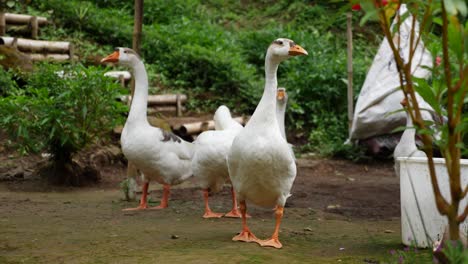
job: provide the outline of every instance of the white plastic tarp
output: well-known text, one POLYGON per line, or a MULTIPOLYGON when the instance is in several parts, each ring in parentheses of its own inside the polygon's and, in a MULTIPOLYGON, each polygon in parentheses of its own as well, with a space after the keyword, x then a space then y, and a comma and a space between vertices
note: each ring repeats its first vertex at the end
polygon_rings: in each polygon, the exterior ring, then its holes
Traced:
MULTIPOLYGON (((406 125, 406 116, 404 112, 391 113, 403 108, 400 103, 404 96, 400 88, 400 80, 393 54, 387 39, 385 38, 381 44, 370 68, 356 103, 353 121, 350 133, 350 140, 353 141, 391 133, 395 128, 406 125)), ((415 51, 412 67, 413 75, 420 78, 426 78, 430 77, 431 72, 422 66, 432 67, 432 55, 425 49, 422 39, 415 51)), ((412 15, 410 13, 400 26, 400 33, 396 32, 393 39, 396 46, 400 45, 400 54, 404 60, 408 61, 410 48, 410 39, 412 19, 412 15)), ((393 22, 392 27, 394 27, 398 17, 405 18, 404 14, 408 12, 406 5, 402 4, 393 22)), ((433 109, 418 95, 418 102, 422 108, 429 109, 433 109)), ((426 120, 432 120, 431 114, 425 110, 422 117, 426 120)), ((415 28, 416 38, 419 34, 419 24, 415 23, 415 28)))

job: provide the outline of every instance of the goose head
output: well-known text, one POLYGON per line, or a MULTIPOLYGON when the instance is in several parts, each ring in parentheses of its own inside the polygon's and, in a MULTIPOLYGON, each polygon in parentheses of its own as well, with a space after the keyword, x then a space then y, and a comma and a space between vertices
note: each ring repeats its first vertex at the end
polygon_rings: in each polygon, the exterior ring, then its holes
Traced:
POLYGON ((278 104, 279 102, 282 106, 283 105, 287 102, 288 98, 288 96, 286 92, 286 89, 282 87, 281 87, 277 89, 277 98, 278 104))
POLYGON ((307 51, 303 48, 290 39, 282 38, 278 38, 272 42, 267 51, 267 57, 269 57, 274 60, 280 62, 285 60, 292 56, 307 55, 308 55, 307 51))
POLYGON ((129 48, 117 47, 114 52, 101 60, 101 63, 109 62, 116 63, 123 66, 130 66, 134 65, 141 60, 138 54, 133 50, 129 48))

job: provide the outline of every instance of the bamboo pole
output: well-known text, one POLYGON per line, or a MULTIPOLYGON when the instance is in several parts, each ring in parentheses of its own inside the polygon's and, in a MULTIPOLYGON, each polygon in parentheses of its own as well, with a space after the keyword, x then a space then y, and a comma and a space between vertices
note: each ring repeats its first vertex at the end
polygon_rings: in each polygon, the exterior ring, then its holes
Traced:
POLYGON ((122 87, 125 87, 127 82, 131 80, 131 73, 127 71, 111 71, 107 72, 103 75, 112 78, 118 79, 122 87))
MULTIPOLYGON (((5 18, 6 24, 21 25, 26 25, 30 23, 31 19, 34 16, 28 15, 7 13, 6 13, 5 14, 5 18)), ((45 17, 38 16, 37 19, 38 25, 42 25, 40 26, 47 24, 48 22, 47 18, 45 17)))
MULTIPOLYGON (((176 106, 170 106, 164 105, 162 106, 150 106, 152 107, 148 108, 147 113, 149 115, 153 115, 157 113, 164 112, 168 113, 168 112, 172 113, 176 113, 178 109, 177 108, 176 106)), ((182 106, 181 109, 181 111, 185 111, 186 109, 186 108, 182 106)))
POLYGON ((135 0, 134 5, 134 22, 133 41, 132 46, 134 51, 141 55, 140 51, 141 45, 142 31, 143 11, 143 0, 135 0))
MULTIPOLYGON (((143 0, 135 0, 134 3, 134 28, 132 46, 133 50, 138 54, 141 55, 140 51, 141 41, 141 36, 143 16, 143 0)), ((130 87, 131 91, 131 96, 133 97, 135 90, 135 82, 134 77, 131 81, 130 87)), ((129 166, 131 165, 129 162, 129 166)), ((126 176, 129 177, 129 175, 126 176)))
MULTIPOLYGON (((173 130, 178 130, 180 134, 185 135, 194 135, 209 130, 215 130, 215 125, 214 120, 210 120, 206 121, 202 121, 190 123, 183 124, 179 127, 173 130)), ((248 121, 248 118, 241 116, 242 117, 237 117, 233 118, 235 121, 243 125, 248 121)))
POLYGON ((31 54, 26 54, 34 61, 43 61, 50 60, 62 62, 71 60, 70 56, 67 54, 45 54, 37 53, 33 53, 31 54))
POLYGON ((348 77, 347 91, 348 113, 348 120, 349 138, 351 135, 351 129, 353 121, 354 108, 353 95, 353 67, 352 62, 353 58, 352 53, 353 49, 352 30, 352 13, 348 11, 347 16, 347 69, 348 77))
POLYGON ((176 116, 178 117, 182 116, 182 102, 181 98, 182 96, 181 94, 177 94, 176 99, 176 116))
POLYGON ((69 47, 68 54, 72 63, 76 60, 76 56, 73 54, 75 53, 74 50, 74 46, 71 42, 69 45, 69 47))
POLYGON ((108 72, 107 72, 103 75, 105 76, 118 79, 122 78, 126 81, 129 81, 131 78, 131 73, 128 71, 110 71, 108 72))
MULTIPOLYGON (((183 103, 187 101, 187 95, 183 94, 178 95, 176 94, 164 94, 160 95, 149 95, 148 98, 148 105, 173 105, 177 103, 177 96, 179 96, 179 99, 181 103, 183 103)), ((121 100, 125 102, 129 101, 132 97, 128 95, 126 96, 122 96, 121 100)))
POLYGON ((1 12, 0 13, 0 36, 4 36, 6 33, 6 24, 5 13, 1 12))
POLYGON ((179 132, 184 135, 190 135, 197 134, 204 131, 209 130, 214 130, 215 126, 214 127, 214 123, 213 119, 208 121, 203 121, 191 123, 184 124, 180 127, 179 132))
POLYGON ((16 45, 19 50, 25 52, 35 52, 58 53, 68 53, 70 56, 70 50, 73 48, 71 42, 57 41, 53 41, 35 40, 20 38, 6 37, 2 37, 2 38, 7 46, 14 46, 16 41, 16 45))
POLYGON ((37 39, 38 35, 38 29, 39 27, 38 22, 38 18, 36 16, 32 16, 30 19, 29 26, 31 29, 31 38, 33 39, 37 39))

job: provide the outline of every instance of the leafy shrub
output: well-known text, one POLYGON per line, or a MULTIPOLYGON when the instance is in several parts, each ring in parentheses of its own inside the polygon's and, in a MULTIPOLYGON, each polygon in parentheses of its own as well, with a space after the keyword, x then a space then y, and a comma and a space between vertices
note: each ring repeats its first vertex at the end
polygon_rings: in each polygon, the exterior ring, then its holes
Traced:
POLYGON ((21 89, 13 89, 9 91, 8 96, 0 99, 0 125, 8 130, 10 136, 23 153, 32 152, 46 151, 51 153, 53 163, 56 169, 51 176, 53 181, 62 183, 67 180, 56 177, 69 177, 61 173, 67 164, 71 163, 72 155, 92 143, 106 138, 105 136, 118 124, 122 123, 126 106, 116 100, 121 92, 121 86, 103 76, 104 70, 94 67, 86 68, 81 65, 71 66, 66 66, 42 64, 37 71, 32 74, 26 86, 21 89))
POLYGON ((87 36, 96 41, 107 44, 111 43, 115 46, 129 46, 132 42, 133 20, 133 14, 124 9, 110 8, 99 8, 90 1, 79 1, 73 0, 69 1, 55 0, 49 0, 45 1, 34 1, 33 5, 41 10, 46 11, 52 10, 51 15, 56 23, 60 23, 63 28, 74 29, 78 29, 86 32, 87 36))
MULTIPOLYGON (((278 74, 279 85, 287 88, 290 100, 287 115, 287 123, 290 129, 300 132, 307 138, 318 140, 316 129, 329 132, 325 135, 331 140, 324 140, 336 146, 347 138, 346 97, 346 56, 345 17, 341 9, 346 8, 346 3, 313 3, 309 1, 259 1, 249 2, 209 0, 205 1, 194 0, 182 1, 147 0, 144 4, 144 20, 142 46, 142 54, 152 81, 157 78, 156 86, 167 87, 186 93, 190 96, 188 106, 190 110, 212 111, 220 104, 226 104, 236 112, 248 114, 252 113, 261 95, 264 83, 264 58, 268 45, 277 37, 289 37, 309 51, 309 57, 294 58, 285 62, 280 66, 278 74), (309 137, 310 132, 316 134, 309 137)), ((131 46, 133 23, 133 4, 124 1, 108 0, 86 1, 73 1, 47 0, 32 3, 41 10, 57 10, 52 14, 61 23, 72 30, 82 30, 83 35, 101 44, 116 46, 131 46), (86 5, 86 22, 80 25, 79 6, 86 5)), ((357 95, 373 56, 375 45, 371 45, 362 33, 358 33, 354 43, 354 90, 357 95)), ((327 149, 326 154, 334 153, 337 148, 331 146, 327 149)), ((311 142, 312 148, 317 142, 311 142)))
POLYGON ((0 96, 4 96, 5 95, 11 90, 17 87, 16 82, 13 81, 13 74, 10 72, 9 72, 2 69, 0 71, 0 96))

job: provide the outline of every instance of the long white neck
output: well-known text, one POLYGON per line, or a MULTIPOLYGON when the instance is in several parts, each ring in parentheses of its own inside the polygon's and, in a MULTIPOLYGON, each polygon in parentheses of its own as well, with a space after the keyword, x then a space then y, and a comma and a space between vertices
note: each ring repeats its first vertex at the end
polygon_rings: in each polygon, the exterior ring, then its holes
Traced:
POLYGON ((409 112, 406 112, 406 128, 402 135, 401 140, 399 141, 403 141, 407 143, 405 144, 410 144, 415 146, 415 132, 416 132, 410 115, 409 112))
POLYGON ((131 67, 133 71, 133 74, 135 82, 135 87, 134 96, 133 96, 129 114, 127 121, 128 122, 148 123, 147 118, 147 112, 148 90, 148 79, 146 70, 144 64, 139 60, 134 62, 131 67))
POLYGON ((273 124, 277 125, 276 112, 276 104, 277 82, 277 70, 279 65, 279 61, 275 61, 268 53, 265 60, 265 85, 263 94, 261 99, 257 107, 248 124, 259 124, 257 123, 266 124, 264 123, 273 124))
POLYGON ((277 121, 280 129, 281 134, 284 139, 286 139, 285 128, 285 116, 286 106, 286 102, 277 103, 276 114, 277 121))

